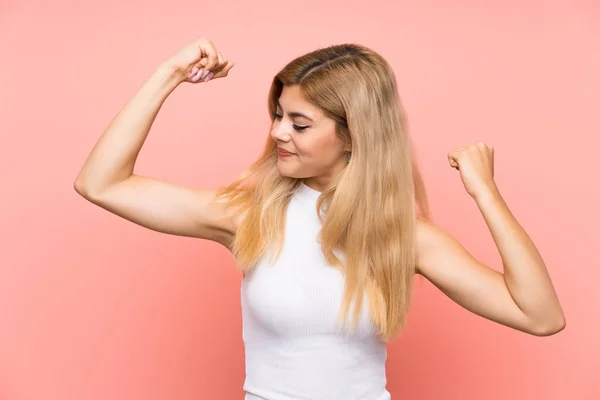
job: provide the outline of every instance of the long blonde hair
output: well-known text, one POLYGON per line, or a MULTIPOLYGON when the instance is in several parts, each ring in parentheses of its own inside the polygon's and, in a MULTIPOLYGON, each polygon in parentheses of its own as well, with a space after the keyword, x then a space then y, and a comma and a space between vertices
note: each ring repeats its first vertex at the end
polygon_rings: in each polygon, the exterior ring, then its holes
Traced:
MULTIPOLYGON (((368 295, 370 316, 383 341, 389 341, 404 326, 411 294, 411 283, 415 270, 415 233, 417 217, 428 217, 427 197, 420 172, 415 161, 412 143, 408 134, 405 113, 399 98, 395 76, 390 66, 383 57, 366 47, 354 44, 342 44, 319 49, 294 59, 274 77, 268 98, 268 109, 273 123, 277 101, 285 85, 299 85, 306 100, 318 107, 336 122, 336 132, 342 140, 351 142, 352 152, 351 161, 322 192, 317 202, 317 210, 326 210, 324 218, 319 211, 322 226, 319 239, 326 261, 345 275, 345 292, 337 323, 344 323, 353 298, 356 302, 350 332, 354 329, 359 317, 365 291, 368 295), (337 251, 344 255, 344 262, 336 256, 337 251)), ((230 247, 243 273, 248 273, 268 250, 273 250, 271 261, 278 257, 282 248, 287 204, 302 180, 280 175, 276 165, 277 161, 276 143, 268 136, 261 156, 230 185, 219 189, 217 197, 227 200, 228 205, 245 214, 230 247)))

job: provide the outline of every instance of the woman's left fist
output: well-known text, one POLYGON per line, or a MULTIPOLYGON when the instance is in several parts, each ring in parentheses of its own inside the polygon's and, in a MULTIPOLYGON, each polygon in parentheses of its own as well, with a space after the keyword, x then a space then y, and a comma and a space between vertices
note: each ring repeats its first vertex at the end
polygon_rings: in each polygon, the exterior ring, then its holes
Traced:
POLYGON ((447 154, 450 166, 460 171, 461 178, 465 188, 474 199, 483 194, 498 191, 494 179, 494 151, 493 147, 481 142, 471 145, 457 148, 447 154))

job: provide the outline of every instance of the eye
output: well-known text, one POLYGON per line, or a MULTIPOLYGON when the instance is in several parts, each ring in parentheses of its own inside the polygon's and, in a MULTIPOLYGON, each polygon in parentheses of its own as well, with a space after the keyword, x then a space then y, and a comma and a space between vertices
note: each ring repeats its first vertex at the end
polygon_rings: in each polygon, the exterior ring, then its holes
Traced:
POLYGON ((310 126, 299 126, 295 124, 292 125, 295 130, 301 132, 308 128, 310 126))
MULTIPOLYGON (((293 129, 299 132, 301 132, 310 127, 308 126, 301 126, 294 124, 292 124, 293 129)), ((279 120, 283 117, 282 115, 277 113, 273 113, 273 115, 274 119, 279 120)))

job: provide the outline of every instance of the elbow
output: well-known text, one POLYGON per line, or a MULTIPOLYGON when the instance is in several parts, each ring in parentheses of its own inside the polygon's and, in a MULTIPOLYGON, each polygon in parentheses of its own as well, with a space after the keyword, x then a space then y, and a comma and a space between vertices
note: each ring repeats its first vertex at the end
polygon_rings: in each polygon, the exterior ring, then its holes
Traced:
POLYGON ((85 181, 78 176, 75 180, 73 185, 74 189, 78 194, 87 199, 91 196, 90 195, 89 185, 87 185, 85 181))
POLYGON ((75 191, 84 198, 90 201, 98 197, 99 193, 105 190, 106 186, 107 186, 104 181, 99 180, 96 176, 92 176, 83 169, 82 169, 77 176, 74 181, 73 186, 75 191))
POLYGON ((531 333, 536 336, 542 337, 555 335, 565 329, 566 325, 566 320, 564 314, 561 313, 560 315, 552 320, 541 323, 536 324, 534 328, 531 333))
POLYGON ((73 184, 74 190, 80 195, 84 198, 90 201, 97 196, 98 190, 94 189, 92 185, 84 179, 83 180, 79 175, 75 180, 73 184))
POLYGON ((86 191, 85 189, 85 185, 78 179, 77 178, 74 182, 74 190, 79 194, 84 197, 86 196, 84 195, 86 191))

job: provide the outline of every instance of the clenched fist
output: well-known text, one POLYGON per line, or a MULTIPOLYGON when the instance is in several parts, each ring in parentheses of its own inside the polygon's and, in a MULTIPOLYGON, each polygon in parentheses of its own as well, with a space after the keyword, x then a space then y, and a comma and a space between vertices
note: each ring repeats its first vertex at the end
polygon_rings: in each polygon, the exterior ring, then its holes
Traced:
POLYGON ((174 71, 180 77, 182 82, 188 82, 192 83, 201 82, 207 82, 212 79, 226 77, 234 64, 222 55, 211 41, 206 38, 202 37, 197 40, 187 45, 163 63, 174 71))

